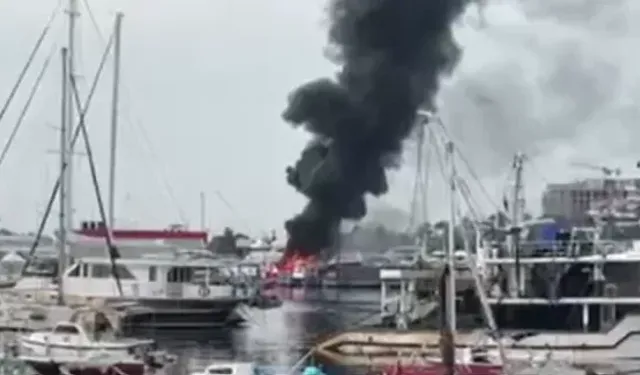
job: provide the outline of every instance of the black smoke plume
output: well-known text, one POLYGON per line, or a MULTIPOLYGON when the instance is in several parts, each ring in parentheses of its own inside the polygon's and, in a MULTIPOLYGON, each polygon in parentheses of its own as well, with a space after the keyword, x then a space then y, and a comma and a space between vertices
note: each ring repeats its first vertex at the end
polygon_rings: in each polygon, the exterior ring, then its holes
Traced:
POLYGON ((366 214, 365 194, 379 196, 387 192, 388 186, 385 170, 396 165, 402 146, 402 141, 409 137, 416 122, 416 110, 421 107, 431 109, 442 75, 450 73, 459 58, 460 51, 452 35, 451 24, 464 10, 467 0, 332 0, 329 5, 330 28, 329 41, 335 60, 342 68, 335 79, 319 79, 303 85, 290 94, 288 107, 282 117, 294 126, 302 125, 316 137, 303 151, 300 159, 286 170, 288 183, 310 200, 303 211, 285 224, 289 237, 288 248, 314 253, 331 246, 341 219, 362 219, 366 214))

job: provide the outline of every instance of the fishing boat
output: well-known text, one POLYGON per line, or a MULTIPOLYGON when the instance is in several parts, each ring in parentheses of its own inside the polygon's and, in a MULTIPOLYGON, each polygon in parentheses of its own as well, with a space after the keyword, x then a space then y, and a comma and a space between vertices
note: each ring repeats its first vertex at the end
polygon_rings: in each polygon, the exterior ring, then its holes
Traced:
POLYGON ((99 310, 86 308, 76 311, 68 322, 59 322, 50 331, 36 332, 25 335, 19 339, 19 360, 23 362, 42 375, 63 374, 86 375, 108 374, 119 375, 124 373, 130 375, 143 375, 151 368, 158 369, 174 362, 174 358, 163 352, 155 351, 155 344, 154 340, 140 339, 119 338, 109 318, 105 312, 99 310))
MULTIPOLYGON (((439 344, 439 353, 427 354, 415 349, 411 351, 411 358, 407 362, 400 354, 395 364, 382 366, 382 373, 388 375, 439 375, 443 374, 452 375, 456 374, 479 375, 502 375, 507 366, 505 354, 500 343, 498 343, 498 352, 494 354, 482 345, 457 347, 455 342, 457 333, 457 292, 456 283, 459 276, 458 271, 460 262, 470 258, 468 252, 463 256, 455 251, 454 230, 448 230, 447 251, 439 262, 443 267, 439 280, 437 293, 440 319, 439 344)), ((451 203, 449 214, 449 223, 456 223, 456 208, 455 202, 457 186, 455 169, 452 169, 449 179, 449 199, 451 203)), ((496 332, 496 324, 491 311, 486 304, 485 298, 481 298, 481 303, 485 304, 483 311, 485 320, 492 331, 496 332)), ((475 265, 467 262, 470 271, 475 281, 476 291, 481 297, 485 297, 484 290, 480 289, 481 282, 475 269, 475 265)), ((447 160, 453 162, 453 143, 449 142, 446 148, 449 154, 447 160)))
POLYGON ((328 288, 380 288, 379 270, 384 267, 389 265, 391 261, 383 255, 379 255, 367 256, 361 252, 353 251, 342 251, 341 249, 340 254, 333 257, 320 267, 318 272, 322 287, 328 288))
MULTIPOLYGON (((640 264, 640 237, 632 235, 638 225, 637 186, 625 187, 626 181, 610 182, 607 178, 589 195, 606 198, 607 205, 597 201, 587 213, 593 225, 565 229, 552 220, 544 219, 535 223, 522 221, 522 185, 517 176, 521 176, 524 157, 519 154, 514 160, 515 181, 511 209, 511 225, 501 229, 502 241, 491 241, 487 238, 468 257, 470 270, 478 273, 472 297, 474 307, 467 309, 470 316, 492 316, 496 322, 488 335, 485 325, 472 321, 467 330, 456 335, 456 351, 471 348, 481 341, 490 358, 498 358, 501 350, 510 361, 530 363, 562 362, 577 366, 637 359, 635 348, 640 344, 640 293, 638 288, 640 264), (546 232, 545 241, 531 241, 528 237, 534 232, 546 232), (635 207, 635 219, 630 221, 629 207, 635 207), (611 185, 620 187, 603 192, 599 190, 611 185), (619 213, 621 207, 627 212, 619 213)), ((384 332, 365 329, 348 331, 321 344, 337 361, 364 365, 373 362, 392 369, 400 353, 414 352, 417 357, 431 357, 440 344, 439 336, 426 327, 384 332)), ((425 322, 433 321, 437 314, 423 315, 425 322)), ((460 324, 464 314, 457 314, 456 324, 460 324)))
POLYGON ((76 310, 69 321, 59 322, 50 330, 32 332, 21 337, 19 341, 21 353, 38 356, 72 356, 89 357, 106 352, 112 355, 129 355, 137 352, 142 353, 150 351, 155 345, 154 340, 142 339, 119 338, 111 321, 117 317, 109 318, 107 312, 97 309, 85 308, 76 310))

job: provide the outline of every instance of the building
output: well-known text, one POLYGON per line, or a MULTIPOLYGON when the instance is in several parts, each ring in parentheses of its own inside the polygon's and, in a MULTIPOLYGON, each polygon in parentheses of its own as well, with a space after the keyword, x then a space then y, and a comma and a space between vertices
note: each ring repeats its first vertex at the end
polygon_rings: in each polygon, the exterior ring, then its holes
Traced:
POLYGON ((604 208, 603 202, 605 202, 607 207, 614 205, 616 200, 626 201, 630 195, 635 195, 640 189, 640 178, 602 178, 600 179, 588 179, 566 183, 560 183, 548 184, 542 196, 542 212, 544 216, 553 217, 563 217, 573 222, 585 222, 593 211, 594 207, 604 208))

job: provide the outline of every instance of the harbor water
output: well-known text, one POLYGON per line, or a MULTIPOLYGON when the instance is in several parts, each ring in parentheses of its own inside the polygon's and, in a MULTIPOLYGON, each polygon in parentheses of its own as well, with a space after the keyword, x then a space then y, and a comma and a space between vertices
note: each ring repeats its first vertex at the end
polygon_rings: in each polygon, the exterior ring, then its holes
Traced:
MULTIPOLYGON (((158 332, 149 332, 149 335, 157 339, 161 347, 169 350, 178 356, 178 362, 168 373, 179 375, 203 369, 213 360, 226 360, 251 361, 279 373, 287 373, 290 368, 299 361, 320 338, 341 330, 358 327, 365 320, 379 312, 379 293, 375 291, 351 290, 326 290, 295 288, 284 288, 273 291, 284 300, 283 307, 266 311, 255 310, 251 312, 251 320, 243 328, 199 330, 171 332, 170 337, 158 332)), ((347 374, 354 373, 353 369, 344 369, 319 362, 332 374, 347 374)))
MULTIPOLYGON (((299 362, 317 342, 329 335, 348 329, 354 329, 359 327, 380 311, 379 292, 364 290, 330 290, 295 288, 283 288, 273 291, 285 301, 281 307, 269 310, 251 310, 251 319, 244 327, 219 329, 198 329, 178 331, 158 331, 138 332, 144 337, 156 339, 160 347, 177 356, 177 362, 160 374, 175 375, 183 375, 202 370, 214 361, 230 361, 252 362, 258 365, 264 374, 300 374, 303 365, 312 363, 321 366, 327 375, 363 375, 368 372, 368 368, 348 368, 325 362, 320 358, 310 358, 295 372, 290 372, 291 368, 299 362)), ((640 368, 640 360, 626 363, 604 364, 599 374, 626 374, 637 373, 640 368)), ((584 374, 584 371, 563 366, 528 370, 522 373, 547 375, 558 374, 584 374)), ((0 365, 0 375, 28 375, 34 373, 21 366, 11 365, 0 365)))

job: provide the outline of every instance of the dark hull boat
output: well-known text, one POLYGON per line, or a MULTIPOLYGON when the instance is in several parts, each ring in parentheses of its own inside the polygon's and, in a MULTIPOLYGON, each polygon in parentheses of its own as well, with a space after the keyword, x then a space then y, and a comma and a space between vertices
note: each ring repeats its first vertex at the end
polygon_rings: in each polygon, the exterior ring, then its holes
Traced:
POLYGON ((366 256, 362 253, 358 252, 349 252, 339 254, 330 260, 318 270, 318 277, 322 287, 331 288, 365 288, 375 289, 380 288, 381 284, 380 277, 380 269, 391 266, 391 262, 387 257, 378 255, 374 256, 366 256))
MULTIPOLYGON (((241 310, 242 302, 235 299, 225 302, 221 300, 185 300, 175 301, 168 300, 135 300, 136 305, 126 307, 126 313, 121 323, 124 329, 128 331, 144 328, 180 329, 199 328, 213 328, 222 326, 237 325, 245 321, 241 310)), ((247 299, 246 304, 252 302, 247 299)))
POLYGON ((380 267, 362 264, 352 263, 347 264, 336 264, 328 266, 320 271, 321 286, 329 288, 366 288, 373 289, 380 288, 380 267))

